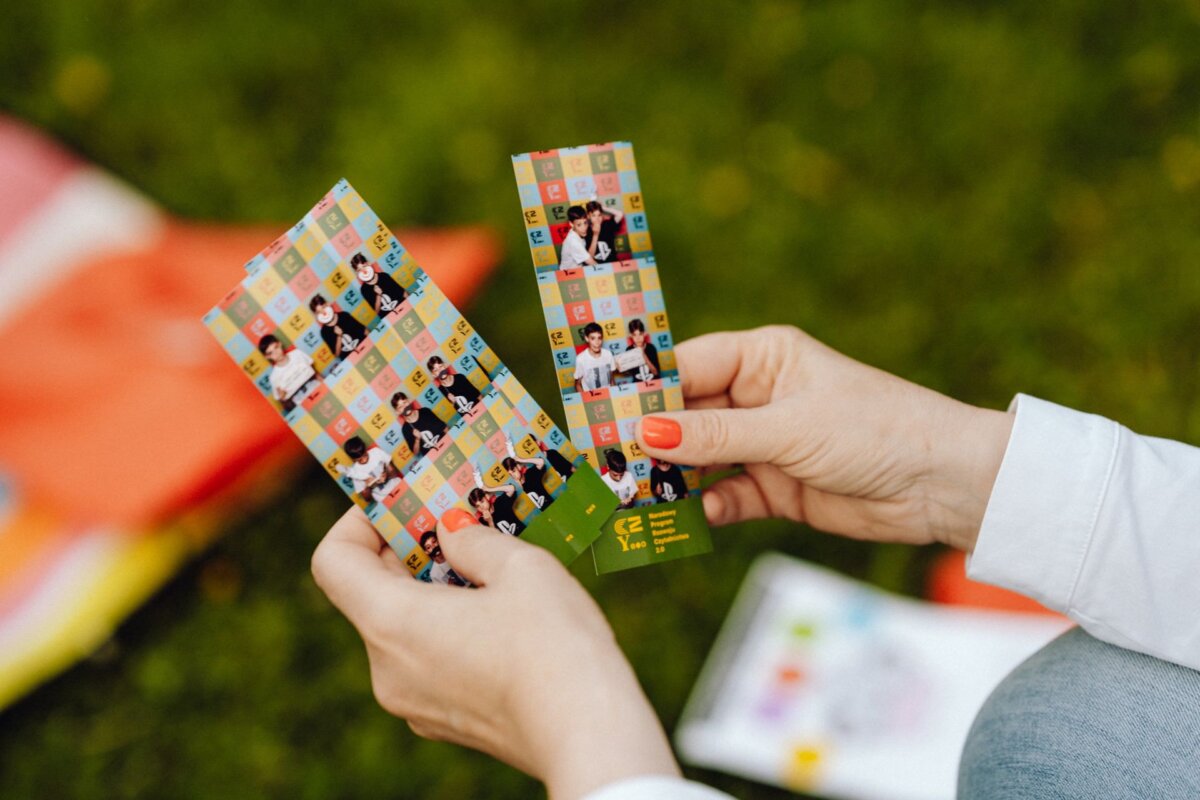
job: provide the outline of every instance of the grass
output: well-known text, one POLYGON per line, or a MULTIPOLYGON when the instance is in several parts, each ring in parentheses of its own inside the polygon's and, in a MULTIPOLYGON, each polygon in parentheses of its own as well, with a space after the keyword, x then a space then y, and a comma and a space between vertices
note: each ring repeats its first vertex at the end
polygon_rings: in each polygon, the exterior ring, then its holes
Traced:
MULTIPOLYGON (((488 223, 506 238, 508 258, 469 316, 552 413, 558 408, 508 157, 512 152, 620 138, 635 142, 660 267, 677 336, 787 321, 866 361, 971 402, 1002 408, 1018 390, 1114 417, 1142 432, 1200 442, 1200 97, 1199 2, 1157 4, 912 2, 640 4, 333 4, 308 0, 194 3, 171 0, 45 0, 9 8, 0 36, 0 108, 36 123, 184 217, 233 222, 294 222, 338 177, 347 176, 389 223, 406 224, 488 223)), ((247 513, 225 539, 129 621, 99 654, 0 715, 0 797, 528 797, 537 790, 526 778, 475 753, 419 740, 373 705, 361 643, 310 583, 307 556, 345 501, 325 478, 309 468, 295 502, 247 513)), ((716 555, 599 579, 575 569, 601 603, 668 726, 675 719, 737 585, 756 553, 776 548, 907 593, 919 593, 928 551, 867 545, 767 521, 720 531, 716 555)), ((740 796, 771 798, 783 793, 725 776, 695 773, 740 796)))

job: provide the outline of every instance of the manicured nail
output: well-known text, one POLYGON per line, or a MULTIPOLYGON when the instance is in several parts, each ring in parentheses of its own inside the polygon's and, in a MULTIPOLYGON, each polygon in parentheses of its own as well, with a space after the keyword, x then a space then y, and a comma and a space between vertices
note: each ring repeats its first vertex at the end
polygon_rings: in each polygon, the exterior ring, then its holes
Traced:
POLYGON ((646 444, 659 449, 671 449, 676 447, 681 443, 682 433, 680 425, 672 419, 651 416, 642 419, 642 434, 646 444))
POLYGON ((457 508, 452 508, 441 516, 441 522, 449 532, 457 531, 470 526, 479 524, 475 517, 463 509, 457 508))

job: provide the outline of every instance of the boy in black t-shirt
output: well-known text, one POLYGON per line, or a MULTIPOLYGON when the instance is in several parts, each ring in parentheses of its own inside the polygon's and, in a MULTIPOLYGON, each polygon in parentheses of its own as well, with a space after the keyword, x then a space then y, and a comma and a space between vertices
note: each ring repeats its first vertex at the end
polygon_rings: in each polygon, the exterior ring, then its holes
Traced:
POLYGON ((391 399, 391 405, 402 424, 402 433, 415 458, 419 457, 422 453, 433 449, 439 445, 448 427, 433 411, 419 406, 416 400, 412 400, 402 392, 396 392, 391 399))
POLYGON ((321 327, 320 332, 322 338, 336 359, 343 359, 359 346, 368 337, 365 327, 347 312, 335 310, 322 295, 317 294, 310 301, 309 306, 321 327))
POLYGON ((481 524, 495 529, 508 535, 519 536, 526 527, 516 514, 514 509, 516 489, 507 483, 493 488, 477 487, 468 494, 468 503, 475 509, 477 518, 481 524))
POLYGON ((460 415, 465 415, 473 409, 481 396, 480 392, 465 376, 453 372, 441 357, 434 355, 427 360, 427 367, 439 391, 450 401, 460 415))
POLYGON ((656 349, 647 336, 644 324, 640 319, 633 319, 628 324, 628 329, 630 336, 626 351, 641 349, 645 359, 643 365, 639 367, 635 375, 635 379, 640 382, 646 382, 656 379, 660 373, 659 363, 656 349))
POLYGON ((682 499, 687 496, 687 489, 685 479, 679 466, 660 459, 654 459, 650 482, 652 492, 658 502, 671 502, 682 499))
POLYGON ((615 209, 607 209, 595 199, 587 203, 585 207, 589 226, 585 241, 589 254, 598 264, 615 260, 616 254, 615 241, 624 213, 615 209))
POLYGON ((508 455, 501 463, 504 468, 521 485, 523 490, 537 508, 542 509, 549 503, 551 498, 544 485, 545 467, 545 459, 539 457, 529 458, 519 458, 516 454, 512 441, 506 438, 505 442, 508 455))
POLYGON ((405 290, 388 274, 380 271, 361 253, 357 253, 350 259, 350 265, 354 269, 361 284, 360 290, 365 300, 380 318, 384 318, 398 307, 407 297, 405 290))

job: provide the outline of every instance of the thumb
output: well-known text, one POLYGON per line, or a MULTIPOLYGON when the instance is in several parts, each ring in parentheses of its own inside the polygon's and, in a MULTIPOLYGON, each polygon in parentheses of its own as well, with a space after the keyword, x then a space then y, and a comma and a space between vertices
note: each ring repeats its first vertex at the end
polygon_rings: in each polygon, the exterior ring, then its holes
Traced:
POLYGON ((650 456, 675 463, 699 466, 722 464, 771 463, 781 450, 782 433, 780 421, 767 406, 745 409, 703 409, 648 416, 640 421, 637 430, 637 442, 650 456))
POLYGON ((483 586, 500 574, 504 565, 522 551, 533 546, 501 532, 479 524, 473 516, 464 510, 456 508, 444 513, 438 525, 438 536, 442 549, 455 572, 475 585, 483 586))

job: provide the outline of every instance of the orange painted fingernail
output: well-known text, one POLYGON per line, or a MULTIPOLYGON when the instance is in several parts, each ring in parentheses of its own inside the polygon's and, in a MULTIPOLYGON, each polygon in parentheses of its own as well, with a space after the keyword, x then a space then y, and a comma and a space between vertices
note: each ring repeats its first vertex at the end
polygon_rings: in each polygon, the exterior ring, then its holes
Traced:
POLYGON ((452 508, 441 516, 441 521, 448 531, 452 532, 457 531, 470 526, 479 524, 475 517, 463 509, 457 508, 452 508))
POLYGON ((671 449, 676 447, 681 443, 682 435, 681 427, 675 420, 651 416, 642 419, 642 434, 646 444, 659 449, 671 449))

